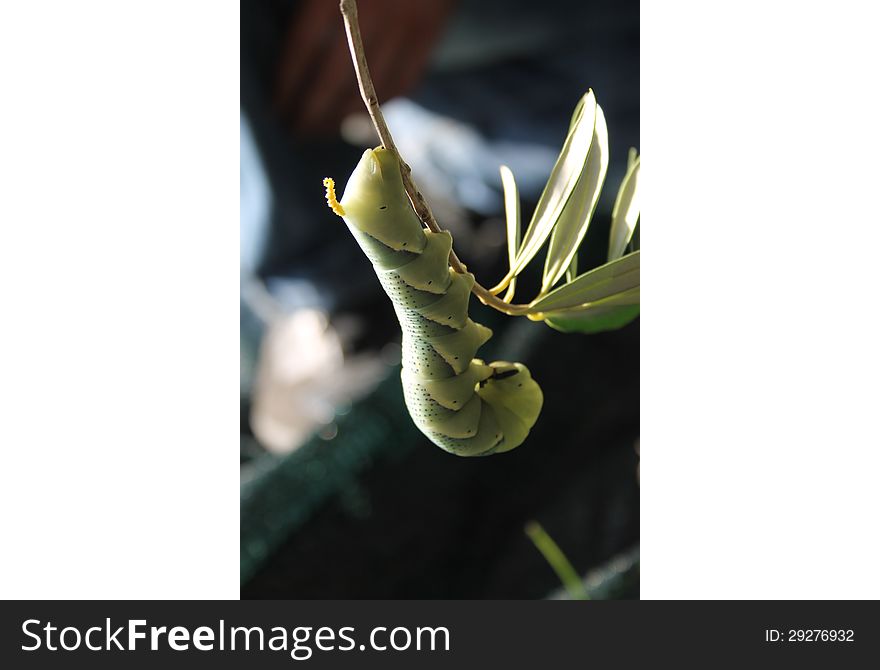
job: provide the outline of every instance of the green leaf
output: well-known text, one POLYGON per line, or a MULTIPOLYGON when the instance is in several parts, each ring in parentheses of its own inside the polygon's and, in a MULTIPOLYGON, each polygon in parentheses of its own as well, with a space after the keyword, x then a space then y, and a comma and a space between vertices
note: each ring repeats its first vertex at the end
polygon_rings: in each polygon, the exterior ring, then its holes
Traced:
POLYGON ((640 252, 636 251, 609 262, 580 276, 531 303, 529 307, 529 313, 546 312, 564 309, 570 309, 598 301, 639 286, 639 268, 640 252))
POLYGON ((618 292, 598 300, 585 303, 576 307, 563 309, 549 310, 540 313, 546 318, 562 318, 600 308, 638 305, 640 300, 640 286, 634 286, 636 287, 624 289, 618 292))
POLYGON ((631 170, 639 156, 637 149, 633 147, 631 147, 628 152, 627 167, 627 171, 631 170))
POLYGON ((544 313, 544 321, 551 327, 562 332, 571 333, 593 333, 617 329, 627 324, 637 317, 640 311, 640 287, 637 286, 614 294, 598 301, 589 303, 576 308, 556 310, 544 313))
POLYGON ((612 260, 619 257, 623 254, 631 240, 640 216, 640 205, 638 189, 638 181, 640 165, 640 159, 636 154, 635 150, 631 148, 628 169, 621 183, 612 213, 612 220, 609 238, 608 260, 612 260))
POLYGON ((534 257, 550 235, 574 190, 583 171, 589 155, 596 123, 598 105, 591 89, 580 100, 574 112, 570 129, 558 158, 528 226, 511 272, 514 276, 520 273, 534 257))
POLYGON ((572 258, 571 262, 566 272, 566 282, 571 282, 577 277, 578 259, 577 253, 575 253, 572 258))
MULTIPOLYGON (((501 165, 500 170, 504 194, 504 201, 506 216, 506 221, 508 256, 510 267, 512 271, 521 240, 521 217, 518 191, 512 171, 507 166, 501 165)), ((517 277, 513 276, 503 299, 509 302, 514 296, 517 277)))
POLYGON ((544 319, 547 325, 559 331, 566 333, 594 333, 618 329, 628 324, 639 315, 640 305, 596 307, 584 310, 579 313, 574 312, 556 317, 544 319))
POLYGON ((566 203, 552 231, 543 274, 541 293, 547 293, 565 273, 586 232, 595 210, 607 171, 608 161, 608 135, 606 122, 601 108, 597 104, 593 133, 587 159, 573 191, 566 203))

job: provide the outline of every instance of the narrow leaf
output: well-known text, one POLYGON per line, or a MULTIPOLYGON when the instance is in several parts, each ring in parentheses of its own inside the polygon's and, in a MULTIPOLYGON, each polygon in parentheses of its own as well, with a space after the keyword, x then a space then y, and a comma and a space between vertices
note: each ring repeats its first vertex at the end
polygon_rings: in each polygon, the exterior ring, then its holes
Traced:
POLYGON ((636 287, 616 294, 602 300, 588 304, 578 308, 550 312, 545 317, 545 323, 554 329, 569 333, 593 333, 617 329, 629 323, 639 315, 640 288, 636 287))
POLYGON ((562 318, 567 316, 571 316, 586 312, 601 307, 638 305, 640 301, 640 287, 636 286, 631 288, 627 288, 600 299, 583 304, 578 307, 554 310, 546 310, 542 312, 546 318, 562 318))
MULTIPOLYGON (((608 260, 612 260, 621 256, 631 240, 640 216, 640 205, 638 189, 638 181, 640 166, 640 158, 636 157, 630 163, 627 171, 621 183, 612 213, 612 220, 609 238, 608 260)), ((633 149, 629 155, 632 159, 633 149)))
POLYGON ((513 275, 518 275, 534 257, 550 235, 564 208, 572 194, 584 169, 589 154, 596 122, 598 108, 593 91, 588 91, 576 107, 571 126, 561 151, 525 233, 513 267, 511 271, 513 275))
MULTIPOLYGON (((521 216, 519 196, 513 173, 507 166, 501 165, 500 170, 504 195, 504 201, 506 216, 507 245, 509 264, 512 271, 521 240, 521 216)), ((516 278, 514 274, 503 300, 510 302, 515 293, 516 278)))
POLYGON ((628 152, 627 171, 629 171, 633 166, 635 162, 639 157, 637 149, 633 147, 631 147, 628 152))
POLYGON ((558 288, 530 304, 529 312, 533 313, 572 308, 597 301, 620 292, 639 286, 639 266, 640 252, 635 252, 612 261, 579 276, 571 282, 558 288))
POLYGON ((608 161, 608 135, 606 122, 601 108, 597 104, 595 122, 591 144, 587 160, 574 190, 565 205, 556 224, 553 228, 546 259, 541 290, 544 294, 551 289, 564 274, 585 235, 597 204, 607 171, 608 161))
POLYGON ((594 333, 618 329, 633 321, 639 314, 641 308, 637 305, 619 306, 596 307, 584 311, 579 314, 572 314, 546 319, 545 323, 556 330, 566 333, 594 333))
POLYGON ((578 257, 577 253, 575 253, 572 258, 571 262, 566 272, 566 282, 571 282, 577 277, 578 257))

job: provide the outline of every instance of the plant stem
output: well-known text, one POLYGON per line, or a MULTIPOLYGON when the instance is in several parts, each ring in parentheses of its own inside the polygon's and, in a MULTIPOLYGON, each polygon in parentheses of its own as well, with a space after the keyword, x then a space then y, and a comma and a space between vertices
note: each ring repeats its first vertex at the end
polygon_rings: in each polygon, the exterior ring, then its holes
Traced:
POLYGON ((538 522, 532 521, 526 525, 525 532, 557 575, 571 598, 575 600, 590 600, 586 591, 581 578, 559 547, 538 522))
MULTIPOLYGON (((410 166, 403 160, 394 143, 393 138, 383 116, 369 71, 358 22, 357 6, 355 0, 340 0, 340 9, 344 22, 349 47, 361 95, 373 124, 383 146, 395 156, 399 163, 404 187, 416 213, 429 230, 436 233, 442 231, 423 196, 412 179, 410 166)), ((485 304, 503 313, 514 316, 527 314, 529 306, 525 304, 509 304, 495 296, 479 283, 475 282, 472 292, 485 304)), ((467 268, 458 258, 454 251, 450 251, 449 265, 457 272, 463 274, 467 272, 467 268)))

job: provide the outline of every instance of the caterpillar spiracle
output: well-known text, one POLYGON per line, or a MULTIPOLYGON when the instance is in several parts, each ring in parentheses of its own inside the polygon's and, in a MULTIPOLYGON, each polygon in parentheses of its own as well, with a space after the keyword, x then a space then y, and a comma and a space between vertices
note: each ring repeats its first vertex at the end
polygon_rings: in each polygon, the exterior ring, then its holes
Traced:
POLYGON ((523 364, 500 361, 486 363, 474 357, 480 347, 493 336, 490 329, 469 319, 468 310, 474 275, 456 273, 448 264, 453 239, 448 232, 433 233, 424 228, 406 196, 397 159, 384 148, 366 150, 347 183, 341 201, 337 201, 333 179, 324 179, 329 206, 345 223, 372 264, 385 291, 393 303, 402 331, 402 381, 405 403, 415 424, 434 444, 458 456, 479 456, 508 451, 522 444, 537 419, 543 405, 543 393, 523 364))

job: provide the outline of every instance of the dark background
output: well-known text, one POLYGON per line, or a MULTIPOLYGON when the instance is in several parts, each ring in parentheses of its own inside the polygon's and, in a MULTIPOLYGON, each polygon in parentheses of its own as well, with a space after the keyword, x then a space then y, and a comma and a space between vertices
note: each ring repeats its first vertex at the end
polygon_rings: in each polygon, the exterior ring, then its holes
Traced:
MULTIPOLYGON (((340 407, 331 433, 315 437, 286 455, 267 452, 251 429, 251 380, 245 372, 245 352, 258 359, 266 327, 242 293, 242 598, 543 598, 559 590, 559 580, 522 530, 527 521, 539 521, 586 580, 592 597, 638 598, 639 487, 637 478, 639 421, 639 320, 618 331, 589 336, 561 334, 542 324, 507 317, 473 302, 471 316, 496 332, 479 356, 525 362, 545 392, 544 412, 524 445, 508 454, 479 459, 458 459, 431 445, 412 425, 404 408, 397 368, 391 360, 376 388, 352 406, 340 407)), ((602 262, 611 208, 630 146, 638 146, 638 4, 634 2, 460 2, 452 6, 417 82, 406 94, 418 106, 467 125, 489 143, 541 145, 559 152, 574 105, 587 88, 593 88, 607 116, 612 154, 603 197, 580 254, 582 270, 602 262)), ((285 40, 302 14, 302 3, 267 1, 241 4, 241 103, 272 196, 256 254, 242 265, 242 280, 263 285, 282 313, 302 307, 284 288, 286 282, 311 282, 331 323, 359 323, 346 353, 380 357, 400 335, 394 314, 367 262, 343 226, 334 225, 316 183, 331 173, 342 184, 362 151, 331 134, 302 128, 277 106, 279 75, 293 48, 285 40)), ((484 285, 503 275, 506 255, 495 234, 504 211, 463 199, 455 204, 461 220, 440 222, 454 230, 457 251, 484 285)), ((540 191, 522 187, 524 227, 540 191)), ((524 297, 538 281, 534 270, 522 282, 524 297)), ((371 3, 361 0, 362 22, 371 3)), ((419 182, 432 204, 430 187, 419 182)), ((500 194, 500 183, 486 185, 500 194)))

